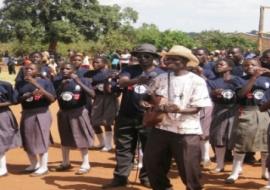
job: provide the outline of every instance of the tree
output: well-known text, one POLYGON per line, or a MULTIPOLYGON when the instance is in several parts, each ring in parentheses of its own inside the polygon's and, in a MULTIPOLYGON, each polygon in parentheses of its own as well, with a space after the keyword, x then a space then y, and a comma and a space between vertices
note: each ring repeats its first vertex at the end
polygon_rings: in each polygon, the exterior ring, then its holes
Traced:
POLYGON ((78 0, 76 1, 70 0, 4 0, 4 7, 0 11, 0 24, 4 29, 0 29, 0 40, 5 41, 15 38, 22 42, 30 38, 33 38, 43 43, 50 43, 50 49, 55 50, 58 41, 68 43, 72 43, 81 39, 92 40, 97 41, 101 36, 105 35, 110 31, 118 28, 131 22, 136 22, 138 16, 136 11, 131 8, 127 8, 122 11, 118 5, 108 6, 100 5, 97 0, 78 0))

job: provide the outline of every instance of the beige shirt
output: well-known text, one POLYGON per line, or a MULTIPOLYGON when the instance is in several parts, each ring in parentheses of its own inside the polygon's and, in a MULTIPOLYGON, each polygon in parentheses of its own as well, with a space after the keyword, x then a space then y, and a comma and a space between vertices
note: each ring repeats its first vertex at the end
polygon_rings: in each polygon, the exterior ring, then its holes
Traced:
MULTIPOLYGON (((200 108, 212 106, 211 99, 210 99, 206 83, 202 78, 190 72, 188 74, 180 76, 175 76, 172 72, 170 75, 170 97, 168 97, 168 74, 166 73, 160 75, 155 78, 153 83, 150 86, 150 91, 158 95, 163 97, 161 103, 161 104, 168 103, 172 103, 177 105, 181 109, 192 107, 200 107, 200 108)), ((196 134, 200 135, 202 132, 200 121, 200 117, 199 113, 195 114, 188 114, 168 113, 162 122, 155 127, 164 130, 180 134, 196 134)))

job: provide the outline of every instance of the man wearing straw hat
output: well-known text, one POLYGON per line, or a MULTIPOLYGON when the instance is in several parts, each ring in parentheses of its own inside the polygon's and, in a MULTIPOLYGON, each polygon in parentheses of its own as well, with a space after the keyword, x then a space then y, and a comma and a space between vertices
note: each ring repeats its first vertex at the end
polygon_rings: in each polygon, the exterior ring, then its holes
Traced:
POLYGON ((188 72, 188 67, 197 67, 199 63, 197 59, 190 50, 182 46, 177 46, 172 47, 166 55, 165 62, 171 72, 168 74, 162 74, 155 78, 153 82, 150 86, 150 91, 160 99, 160 103, 156 111, 165 113, 164 119, 153 129, 148 137, 145 152, 144 159, 147 172, 151 185, 154 190, 163 190, 170 189, 169 183, 167 177, 167 166, 163 159, 170 160, 171 155, 176 162, 180 177, 185 185, 187 190, 201 190, 200 175, 201 171, 200 164, 200 136, 202 133, 200 122, 200 113, 201 108, 212 106, 205 80, 189 71, 188 72))

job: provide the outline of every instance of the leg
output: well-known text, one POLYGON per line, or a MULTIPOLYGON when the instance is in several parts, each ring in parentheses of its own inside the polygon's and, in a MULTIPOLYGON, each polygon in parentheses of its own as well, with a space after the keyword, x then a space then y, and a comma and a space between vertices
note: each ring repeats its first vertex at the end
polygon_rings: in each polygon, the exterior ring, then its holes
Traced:
POLYGON ((89 157, 88 153, 88 149, 86 148, 82 148, 81 150, 80 148, 82 159, 82 163, 79 170, 74 174, 78 175, 82 175, 87 174, 90 170, 89 157))
POLYGON ((268 180, 269 176, 268 171, 266 167, 266 162, 268 155, 268 153, 266 152, 261 152, 261 162, 262 172, 262 176, 261 174, 262 179, 268 180))
POLYGON ((40 156, 40 167, 33 173, 36 177, 37 174, 38 176, 46 174, 48 171, 48 152, 38 155, 40 156))
POLYGON ((172 150, 172 154, 175 159, 180 177, 185 185, 187 190, 201 190, 202 188, 200 181, 201 176, 200 157, 201 159, 200 144, 200 136, 196 135, 183 135, 175 134, 173 138, 171 138, 170 142, 170 146, 172 150))
POLYGON ((201 153, 202 156, 201 161, 202 159, 202 164, 203 168, 205 168, 207 167, 211 164, 210 159, 209 151, 210 147, 209 140, 207 139, 202 140, 200 141, 201 153))
POLYGON ((2 154, 0 154, 0 177, 3 176, 7 175, 7 170, 6 161, 6 157, 4 153, 2 154))
POLYGON ((240 173, 242 172, 242 165, 244 160, 245 154, 246 153, 240 152, 234 152, 233 157, 234 158, 233 161, 233 167, 231 175, 225 180, 225 183, 230 184, 234 183, 238 178, 240 173))
POLYGON ((224 170, 224 158, 226 150, 226 147, 224 146, 220 147, 222 146, 218 147, 215 147, 216 159, 217 166, 216 167, 212 172, 213 173, 218 173, 224 170))
POLYGON ((29 154, 29 153, 27 154, 30 162, 30 166, 24 169, 26 170, 23 171, 28 172, 33 172, 39 168, 40 166, 39 161, 38 163, 37 155, 29 154))
POLYGON ((111 183, 103 186, 103 188, 108 188, 115 187, 124 186, 127 184, 127 180, 129 175, 132 168, 132 164, 134 157, 137 141, 138 136, 135 127, 135 123, 136 125, 135 119, 126 118, 122 116, 117 118, 119 119, 116 121, 115 134, 114 132, 115 138, 115 145, 116 145, 115 149, 116 157, 116 166, 114 172, 114 178, 111 183))
POLYGON ((112 126, 108 125, 106 125, 105 128, 105 135, 104 142, 105 146, 102 148, 103 149, 101 150, 106 152, 111 150, 112 148, 112 141, 113 135, 112 130, 112 126))
POLYGON ((143 162, 147 171, 148 177, 151 184, 152 189, 157 190, 163 190, 169 187, 170 187, 170 183, 168 177, 167 179, 168 166, 170 163, 171 158, 170 155, 172 155, 168 152, 169 150, 168 139, 170 139, 170 133, 157 129, 153 129, 150 134, 147 141, 144 153, 143 162), (167 162, 169 163, 165 163, 165 161, 167 162))
POLYGON ((104 139, 103 130, 102 132, 101 126, 93 126, 93 128, 97 137, 98 141, 99 141, 99 145, 95 146, 98 148, 103 148, 105 144, 104 139))

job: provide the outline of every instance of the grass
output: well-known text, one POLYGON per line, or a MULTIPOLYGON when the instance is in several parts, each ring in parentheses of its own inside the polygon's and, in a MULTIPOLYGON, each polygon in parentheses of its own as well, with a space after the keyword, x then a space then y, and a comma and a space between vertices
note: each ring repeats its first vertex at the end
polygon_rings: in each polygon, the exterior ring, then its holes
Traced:
MULTIPOLYGON (((7 66, 2 64, 0 64, 1 71, 0 76, 0 80, 9 82, 13 85, 15 84, 15 80, 16 74, 15 75, 13 74, 14 75, 9 75, 7 68, 7 66)), ((19 69, 19 67, 16 67, 16 71, 20 70, 19 69)))

